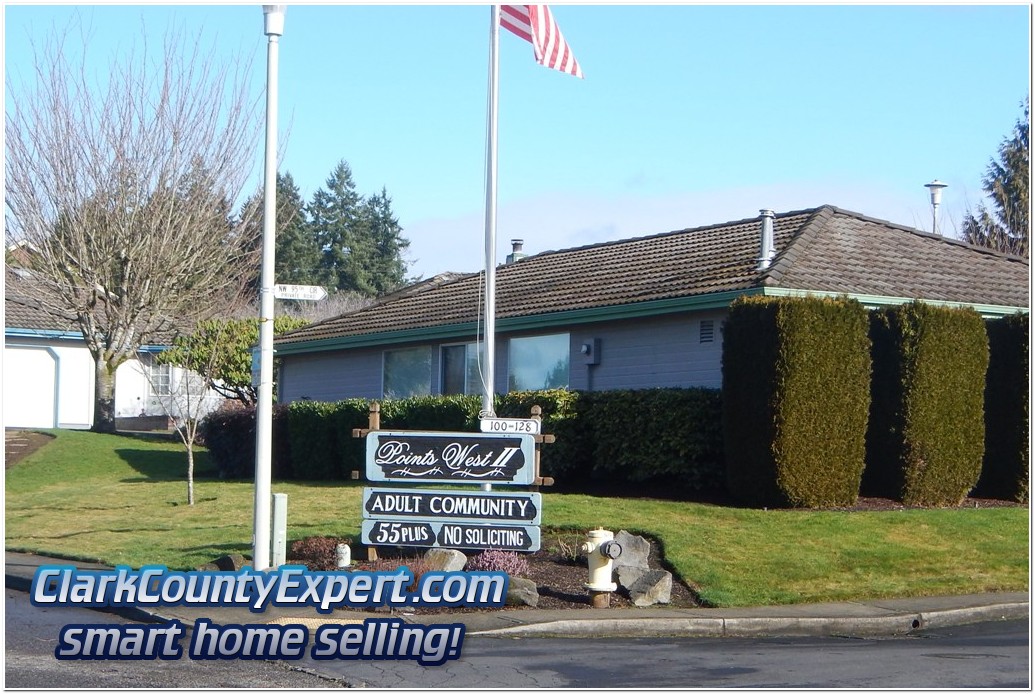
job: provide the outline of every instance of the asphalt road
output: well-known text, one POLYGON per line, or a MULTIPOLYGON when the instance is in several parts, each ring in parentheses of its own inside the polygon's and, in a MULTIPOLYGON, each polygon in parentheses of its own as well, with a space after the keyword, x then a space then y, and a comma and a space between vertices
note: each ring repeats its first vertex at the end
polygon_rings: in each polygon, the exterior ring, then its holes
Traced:
POLYGON ((467 637, 460 658, 435 667, 407 661, 313 661, 307 657, 291 666, 283 662, 174 660, 170 661, 60 661, 53 657, 59 631, 67 623, 132 624, 116 616, 78 608, 41 608, 30 605, 26 592, 7 590, 5 623, 6 687, 60 688, 155 687, 200 688, 303 688, 357 686, 385 688, 708 688, 1020 688, 1030 688, 1030 645, 1027 621, 992 622, 920 632, 898 638, 717 638, 567 639, 467 637))
POLYGON ((398 688, 652 688, 888 688, 1028 688, 1030 654, 1027 621, 978 624, 930 631, 917 635, 889 639, 794 638, 558 639, 524 639, 470 638, 464 642, 461 659, 431 668, 408 662, 364 661, 303 661, 299 664, 329 676, 340 677, 351 686, 398 688))
POLYGON ((42 608, 31 605, 25 592, 6 589, 4 642, 5 650, 5 688, 190 688, 194 689, 217 688, 249 689, 254 688, 287 688, 291 689, 341 687, 343 683, 289 669, 286 664, 237 660, 221 661, 195 661, 185 658, 178 660, 60 661, 54 655, 60 629, 68 623, 101 624, 134 624, 129 621, 107 613, 80 608, 42 608))

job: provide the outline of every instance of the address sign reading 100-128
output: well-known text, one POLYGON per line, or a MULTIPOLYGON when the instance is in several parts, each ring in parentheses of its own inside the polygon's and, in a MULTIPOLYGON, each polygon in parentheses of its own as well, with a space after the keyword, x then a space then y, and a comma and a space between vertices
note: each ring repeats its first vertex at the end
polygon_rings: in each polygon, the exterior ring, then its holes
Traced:
POLYGON ((528 485, 534 483, 535 436, 524 434, 488 434, 432 432, 371 431, 367 436, 366 459, 367 479, 371 481, 477 483, 528 485))

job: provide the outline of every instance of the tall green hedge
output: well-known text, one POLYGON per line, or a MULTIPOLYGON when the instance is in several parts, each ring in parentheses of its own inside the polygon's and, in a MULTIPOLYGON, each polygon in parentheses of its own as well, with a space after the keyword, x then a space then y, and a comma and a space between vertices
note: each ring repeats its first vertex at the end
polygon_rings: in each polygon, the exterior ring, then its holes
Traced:
POLYGON ((899 499, 910 505, 933 506, 958 505, 974 486, 980 474, 984 445, 984 390, 989 358, 988 340, 983 319, 972 309, 940 308, 918 301, 877 311, 870 315, 874 362, 870 424, 867 434, 867 458, 864 490, 869 494, 899 499))
POLYGON ((1029 314, 1017 314, 986 322, 990 355, 985 387, 985 449, 981 476, 978 485, 977 494, 1027 503, 1029 495, 1029 314))
POLYGON ((869 406, 870 353, 866 310, 855 300, 842 299, 746 297, 733 302, 723 333, 723 424, 728 488, 732 494, 753 505, 824 507, 853 505, 858 497, 865 457, 864 438, 869 406))

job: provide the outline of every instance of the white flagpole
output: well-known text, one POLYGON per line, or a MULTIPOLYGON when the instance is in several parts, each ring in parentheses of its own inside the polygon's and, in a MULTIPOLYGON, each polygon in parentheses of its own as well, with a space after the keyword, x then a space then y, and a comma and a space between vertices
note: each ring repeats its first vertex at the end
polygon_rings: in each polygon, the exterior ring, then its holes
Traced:
POLYGON ((483 416, 494 416, 493 397, 495 390, 495 275, 496 237, 497 134, 498 78, 499 5, 493 5, 490 35, 490 72, 489 79, 486 166, 485 245, 485 341, 484 370, 482 374, 483 391, 482 408, 483 416))
MULTIPOLYGON (((498 90, 498 61, 499 21, 500 5, 493 5, 491 13, 490 44, 490 61, 488 97, 488 112, 486 160, 485 248, 485 346, 482 379, 483 386, 482 417, 495 417, 494 405, 495 379, 495 268, 496 244, 497 124, 498 90)), ((482 485, 483 491, 491 491, 492 485, 487 483, 482 485)))
POLYGON ((279 38, 283 33, 285 5, 264 5, 264 30, 268 38, 267 65, 266 143, 264 171, 264 201, 262 247, 260 303, 260 379, 256 412, 256 447, 253 546, 253 569, 262 572, 270 568, 271 534, 271 508, 273 377, 273 335, 274 301, 273 295, 275 251, 276 171, 276 154, 279 38))

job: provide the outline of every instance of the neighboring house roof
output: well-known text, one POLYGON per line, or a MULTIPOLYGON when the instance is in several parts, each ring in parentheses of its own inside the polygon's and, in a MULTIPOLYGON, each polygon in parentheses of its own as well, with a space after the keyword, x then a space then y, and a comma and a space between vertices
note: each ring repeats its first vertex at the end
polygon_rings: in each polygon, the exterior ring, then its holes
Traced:
MULTIPOLYGON (((41 290, 34 285, 30 271, 5 265, 5 334, 27 336, 66 339, 83 340, 82 333, 73 313, 55 313, 47 309, 33 293, 41 290)), ((165 330, 154 334, 148 344, 142 347, 143 351, 153 351, 171 345, 176 332, 172 330, 165 330)))
MULTIPOLYGON (((498 329, 514 329, 569 322, 699 307, 726 305, 736 294, 804 291, 879 297, 921 298, 933 301, 1011 307, 1028 307, 1029 261, 830 206, 775 215, 774 226, 776 256, 767 271, 758 270, 760 221, 756 218, 565 250, 544 252, 496 269, 496 317, 498 329)), ((390 335, 402 342, 435 333, 436 337, 460 336, 478 322, 484 273, 471 273, 409 295, 404 293, 369 307, 277 336, 276 342, 281 352, 300 352, 351 344, 382 342, 390 335)))
POLYGON ((59 316, 45 310, 38 299, 32 297, 30 292, 26 291, 26 282, 31 281, 19 275, 20 270, 5 267, 5 328, 36 332, 42 335, 82 335, 73 315, 59 316))

